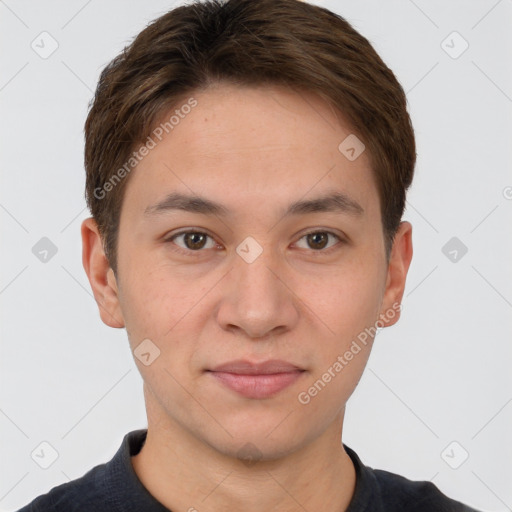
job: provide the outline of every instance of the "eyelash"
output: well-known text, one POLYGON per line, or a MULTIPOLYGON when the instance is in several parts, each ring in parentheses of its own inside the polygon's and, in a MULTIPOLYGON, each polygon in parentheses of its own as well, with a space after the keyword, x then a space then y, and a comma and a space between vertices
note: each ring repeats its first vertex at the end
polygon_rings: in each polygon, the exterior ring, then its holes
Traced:
MULTIPOLYGON (((189 229, 176 233, 164 240, 164 242, 168 243, 172 242, 173 244, 172 250, 180 254, 190 256, 200 256, 205 249, 192 250, 190 249, 185 249, 174 244, 174 241, 177 237, 188 234, 198 234, 205 235, 211 239, 214 240, 212 236, 203 231, 189 229)), ((310 235, 320 233, 330 235, 334 237, 338 240, 338 243, 326 249, 317 249, 319 250, 310 249, 310 252, 315 254, 329 254, 334 250, 339 249, 339 245, 345 242, 342 237, 328 230, 315 230, 303 234, 298 241, 310 235)))

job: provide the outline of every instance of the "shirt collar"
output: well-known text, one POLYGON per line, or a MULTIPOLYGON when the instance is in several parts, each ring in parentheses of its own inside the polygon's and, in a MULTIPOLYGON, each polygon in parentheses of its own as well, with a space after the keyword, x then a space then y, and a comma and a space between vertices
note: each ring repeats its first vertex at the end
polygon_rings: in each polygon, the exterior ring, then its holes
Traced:
MULTIPOLYGON (((131 458, 139 453, 145 442, 148 429, 141 429, 130 432, 125 435, 120 447, 112 459, 106 465, 104 477, 104 483, 109 504, 118 512, 139 512, 143 510, 147 512, 171 512, 152 496, 139 479, 132 465, 131 458)), ((356 453, 346 445, 342 445, 354 464, 356 475, 356 483, 353 497, 346 512, 383 512, 381 503, 379 486, 376 478, 371 468, 364 466, 356 453)))

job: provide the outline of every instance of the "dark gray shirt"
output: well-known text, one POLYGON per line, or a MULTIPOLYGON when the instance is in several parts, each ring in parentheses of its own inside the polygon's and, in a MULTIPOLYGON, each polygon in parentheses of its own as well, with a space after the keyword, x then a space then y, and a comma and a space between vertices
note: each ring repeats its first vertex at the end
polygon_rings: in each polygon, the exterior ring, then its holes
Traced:
MULTIPOLYGON (((110 461, 93 468, 80 478, 53 488, 46 494, 40 496, 17 512, 168 512, 170 511, 154 498, 141 483, 132 466, 130 457, 139 453, 146 439, 147 429, 131 431, 124 437, 121 447, 110 461)), ((375 470, 362 464, 356 453, 344 444, 344 448, 353 461, 356 472, 356 483, 354 495, 346 512, 396 512, 400 511, 417 512, 478 512, 473 509, 442 494, 435 485, 427 481, 412 481, 396 474, 381 470, 375 470)), ((200 511, 200 504, 195 504, 196 508, 200 511)))

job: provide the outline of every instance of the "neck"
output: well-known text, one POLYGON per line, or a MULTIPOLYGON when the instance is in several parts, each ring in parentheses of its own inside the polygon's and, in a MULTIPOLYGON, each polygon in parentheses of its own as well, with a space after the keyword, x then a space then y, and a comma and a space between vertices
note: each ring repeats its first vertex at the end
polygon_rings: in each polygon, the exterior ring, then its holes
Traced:
POLYGON ((343 447, 341 440, 344 410, 318 438, 294 451, 274 459, 249 462, 222 453, 195 436, 167 417, 153 422, 148 414, 148 431, 146 441, 140 453, 132 458, 132 464, 137 475, 148 491, 161 503, 171 511, 206 512, 219 512, 228 509, 239 509, 249 512, 286 512, 323 509, 342 512, 347 509, 354 492, 356 478, 353 463, 343 447))

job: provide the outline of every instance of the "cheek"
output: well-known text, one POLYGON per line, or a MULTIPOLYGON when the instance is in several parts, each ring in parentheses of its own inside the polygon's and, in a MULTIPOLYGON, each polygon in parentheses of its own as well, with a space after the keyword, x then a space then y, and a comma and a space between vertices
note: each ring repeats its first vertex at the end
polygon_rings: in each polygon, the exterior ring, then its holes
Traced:
MULTIPOLYGON (((183 332, 183 326, 190 326, 186 321, 193 311, 193 298, 177 291, 181 288, 154 272, 130 274, 125 274, 130 285, 124 289, 121 298, 121 304, 132 355, 142 377, 159 401, 172 397, 181 397, 179 382, 187 382, 190 369, 190 363, 194 350, 194 344, 190 341, 195 337, 193 332, 183 332)), ((162 402, 162 406, 169 405, 162 402)))
POLYGON ((339 413, 353 392, 363 373, 369 358, 375 332, 372 328, 378 318, 379 298, 375 285, 356 274, 350 274, 338 287, 333 282, 331 294, 324 302, 312 300, 311 304, 316 306, 316 313, 329 328, 330 334, 319 338, 314 358, 315 363, 310 377, 302 388, 297 400, 313 416, 318 417, 320 422, 331 420, 339 413))
POLYGON ((180 287, 166 280, 163 275, 153 272, 146 273, 127 265, 124 270, 122 286, 120 296, 120 303, 131 344, 135 344, 146 338, 158 341, 170 330, 183 314, 181 305, 186 305, 187 301, 180 291, 180 287))
POLYGON ((181 276, 167 266, 157 265, 152 269, 147 265, 148 271, 144 273, 134 267, 125 269, 122 292, 119 297, 131 348, 135 350, 142 340, 149 339, 154 342, 160 351, 159 364, 166 362, 167 367, 188 367, 195 349, 195 345, 206 318, 208 303, 206 295, 216 281, 205 280, 191 282, 189 278, 181 276))
POLYGON ((335 348, 342 349, 341 341, 347 342, 377 320, 381 306, 384 277, 376 262, 366 263, 361 261, 350 265, 343 266, 328 274, 314 280, 315 286, 311 286, 311 276, 304 276, 301 288, 303 290, 302 295, 318 317, 330 331, 334 340, 335 348))
POLYGON ((297 395, 297 403, 308 407, 310 413, 318 413, 329 414, 329 410, 334 414, 342 408, 353 392, 362 375, 371 351, 371 346, 370 342, 362 343, 356 340, 343 350, 333 355, 332 359, 325 365, 316 369, 297 395))

